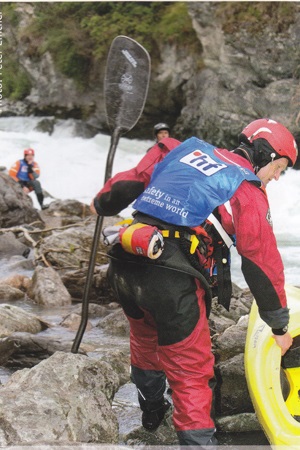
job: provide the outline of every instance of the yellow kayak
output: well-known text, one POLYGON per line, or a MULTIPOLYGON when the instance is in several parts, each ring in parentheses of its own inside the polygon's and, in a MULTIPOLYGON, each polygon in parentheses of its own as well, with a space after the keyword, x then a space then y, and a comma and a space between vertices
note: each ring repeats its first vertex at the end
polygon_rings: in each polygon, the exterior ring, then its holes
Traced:
POLYGON ((300 449, 300 361, 298 348, 300 343, 300 289, 292 286, 286 286, 286 291, 290 313, 289 331, 294 339, 293 346, 283 360, 289 356, 289 362, 294 359, 296 367, 290 367, 294 364, 282 365, 281 353, 273 338, 271 329, 260 319, 256 302, 254 301, 250 312, 245 351, 245 371, 249 391, 258 419, 266 435, 272 446, 286 446, 290 449, 300 449), (293 359, 293 353, 299 355, 293 359))

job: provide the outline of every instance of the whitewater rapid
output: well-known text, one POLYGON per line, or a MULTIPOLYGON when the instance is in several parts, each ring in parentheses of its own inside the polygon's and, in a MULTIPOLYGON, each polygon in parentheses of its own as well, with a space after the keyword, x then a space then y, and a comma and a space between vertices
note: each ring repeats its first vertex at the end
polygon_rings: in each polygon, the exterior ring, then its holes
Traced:
MULTIPOLYGON (((76 199, 88 205, 103 185, 107 153, 110 145, 110 136, 99 134, 89 140, 76 136, 76 126, 73 120, 57 120, 52 135, 40 132, 35 129, 41 118, 36 117, 12 118, 0 118, 0 166, 10 167, 14 162, 22 157, 24 148, 31 147, 35 149, 37 161, 41 168, 41 182, 44 189, 56 199, 76 199)), ((287 283, 300 286, 300 212, 298 206, 300 202, 300 172, 289 169, 278 182, 272 181, 267 188, 275 234, 285 267, 285 274, 287 283)), ((125 137, 120 139, 113 165, 113 174, 130 168, 136 165, 153 142, 148 140, 132 140, 125 137)), ((232 280, 242 287, 247 286, 240 271, 240 258, 233 249, 232 256, 232 280)), ((131 214, 132 208, 127 208, 122 215, 126 217, 131 214)), ((35 206, 38 207, 34 194, 32 196, 35 206)))

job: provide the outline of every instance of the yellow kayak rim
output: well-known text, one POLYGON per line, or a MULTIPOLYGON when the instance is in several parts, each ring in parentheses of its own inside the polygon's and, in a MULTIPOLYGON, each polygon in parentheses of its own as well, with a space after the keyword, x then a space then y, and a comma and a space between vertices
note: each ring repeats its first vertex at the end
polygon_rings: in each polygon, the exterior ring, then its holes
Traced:
MULTIPOLYGON (((249 391, 257 417, 269 441, 272 446, 286 446, 290 449, 300 450, 300 422, 293 417, 300 416, 300 367, 284 369, 284 373, 289 385, 289 392, 286 402, 283 396, 281 381, 282 372, 281 361, 281 352, 274 340, 271 329, 260 319, 256 302, 253 301, 249 319, 245 351, 245 371, 249 391)), ((289 330, 293 338, 300 335, 300 289, 292 286, 286 286, 286 290, 290 315, 289 330)))

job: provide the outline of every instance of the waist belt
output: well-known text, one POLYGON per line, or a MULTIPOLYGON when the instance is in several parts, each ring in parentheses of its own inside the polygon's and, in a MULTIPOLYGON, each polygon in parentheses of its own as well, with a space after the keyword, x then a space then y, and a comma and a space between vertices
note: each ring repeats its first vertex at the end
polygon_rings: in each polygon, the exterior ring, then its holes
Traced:
POLYGON ((168 230, 160 230, 160 232, 164 238, 172 238, 176 239, 180 238, 184 238, 191 242, 190 253, 194 254, 200 242, 196 235, 192 235, 184 231, 172 230, 166 229, 168 230))

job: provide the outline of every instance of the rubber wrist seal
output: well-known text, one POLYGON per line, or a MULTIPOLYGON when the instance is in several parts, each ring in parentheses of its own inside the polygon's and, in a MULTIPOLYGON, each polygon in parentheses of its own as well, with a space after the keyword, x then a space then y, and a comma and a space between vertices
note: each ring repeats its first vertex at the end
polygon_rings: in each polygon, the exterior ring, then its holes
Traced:
POLYGON ((288 326, 285 326, 285 327, 277 329, 272 328, 272 331, 274 335, 284 335, 288 330, 288 326))

